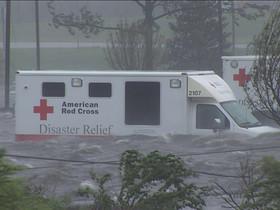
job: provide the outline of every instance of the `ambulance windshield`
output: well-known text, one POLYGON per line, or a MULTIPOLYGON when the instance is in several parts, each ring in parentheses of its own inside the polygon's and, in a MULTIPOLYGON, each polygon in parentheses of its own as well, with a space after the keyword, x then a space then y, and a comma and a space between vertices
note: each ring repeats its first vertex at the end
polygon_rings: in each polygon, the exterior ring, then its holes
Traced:
POLYGON ((224 108, 226 112, 228 112, 236 123, 241 127, 247 127, 245 128, 252 127, 261 126, 262 124, 254 117, 249 109, 244 106, 242 106, 236 101, 228 101, 230 102, 225 102, 221 103, 222 107, 224 108))

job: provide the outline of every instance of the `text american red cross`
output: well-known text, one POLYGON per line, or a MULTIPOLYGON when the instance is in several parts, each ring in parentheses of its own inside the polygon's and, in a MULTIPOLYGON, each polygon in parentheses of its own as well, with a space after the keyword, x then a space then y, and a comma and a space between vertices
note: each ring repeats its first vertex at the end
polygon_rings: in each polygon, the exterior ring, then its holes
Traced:
POLYGON ((47 104, 47 100, 45 99, 41 99, 40 102, 40 106, 34 106, 33 108, 33 112, 35 113, 39 113, 40 115, 40 120, 47 120, 47 114, 49 113, 53 113, 54 111, 54 110, 53 106, 48 106, 47 104))
POLYGON ((246 82, 250 80, 251 78, 251 76, 250 75, 246 75, 245 70, 245 68, 240 68, 239 70, 239 74, 234 74, 233 76, 233 80, 235 81, 239 81, 239 86, 244 86, 246 82))

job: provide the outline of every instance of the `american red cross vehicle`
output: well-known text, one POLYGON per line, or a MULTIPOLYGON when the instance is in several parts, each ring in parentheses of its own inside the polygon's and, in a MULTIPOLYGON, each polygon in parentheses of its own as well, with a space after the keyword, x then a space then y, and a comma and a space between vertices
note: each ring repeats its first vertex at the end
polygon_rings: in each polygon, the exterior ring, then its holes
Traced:
MULTIPOLYGON (((89 136, 113 136, 141 134, 146 135, 206 135, 218 133, 242 133, 254 136, 262 133, 279 131, 271 127, 264 126, 249 112, 244 113, 229 86, 217 75, 212 71, 176 71, 171 72, 141 71, 18 71, 16 77, 16 140, 41 139, 64 135, 89 136)), ((235 79, 244 77, 241 75, 235 79)))
POLYGON ((244 91, 244 86, 251 78, 250 74, 251 68, 253 64, 257 57, 252 55, 247 55, 249 56, 224 56, 222 57, 223 63, 223 78, 233 91, 236 97, 238 102, 242 105, 246 105, 247 104, 246 99, 246 95, 244 91))

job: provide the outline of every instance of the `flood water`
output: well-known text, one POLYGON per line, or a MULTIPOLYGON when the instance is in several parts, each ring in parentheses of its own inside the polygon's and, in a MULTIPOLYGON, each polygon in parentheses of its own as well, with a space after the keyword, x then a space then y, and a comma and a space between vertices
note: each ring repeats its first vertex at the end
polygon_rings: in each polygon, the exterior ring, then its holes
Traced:
MULTIPOLYGON (((231 186, 236 187, 239 180, 235 176, 239 175, 239 163, 247 158, 254 160, 258 160, 267 155, 274 155, 279 161, 280 140, 280 136, 276 135, 272 135, 255 138, 249 138, 245 136, 237 135, 232 136, 216 135, 206 137, 192 136, 161 137, 131 136, 106 139, 90 138, 82 138, 67 136, 37 142, 27 141, 15 141, 14 129, 15 119, 11 113, 0 112, 0 147, 5 149, 9 159, 14 163, 26 166, 28 168, 17 175, 27 178, 31 183, 44 186, 46 194, 60 196, 67 194, 71 196, 74 203, 84 203, 86 200, 75 195, 81 183, 90 183, 91 180, 89 172, 92 170, 101 175, 107 173, 112 174, 112 179, 107 186, 109 191, 113 194, 118 191, 120 185, 119 180, 118 165, 112 164, 105 164, 109 161, 119 161, 121 153, 129 149, 135 149, 146 154, 146 153, 157 150, 164 154, 171 153, 178 155, 183 159, 186 165, 198 173, 199 177, 191 181, 198 183, 196 184, 212 186, 217 182, 224 186, 231 186), (37 159, 33 159, 32 157, 49 158, 54 160, 37 159), (30 158, 26 158, 15 156, 32 156, 30 158), (99 162, 99 164, 94 164, 94 162, 99 162)), ((207 207, 204 209, 213 210, 226 209, 222 207, 223 202, 218 198, 209 196, 207 199, 207 207)))

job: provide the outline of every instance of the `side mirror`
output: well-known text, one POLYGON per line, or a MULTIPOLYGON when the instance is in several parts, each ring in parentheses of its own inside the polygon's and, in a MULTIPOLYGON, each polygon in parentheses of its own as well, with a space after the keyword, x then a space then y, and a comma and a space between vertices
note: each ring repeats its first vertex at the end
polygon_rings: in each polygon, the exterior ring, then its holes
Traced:
POLYGON ((220 125, 221 123, 221 119, 219 118, 215 118, 214 121, 217 125, 220 125))
POLYGON ((222 129, 225 129, 225 125, 223 125, 222 120, 219 118, 214 118, 213 123, 213 131, 216 132, 217 132, 222 129))

